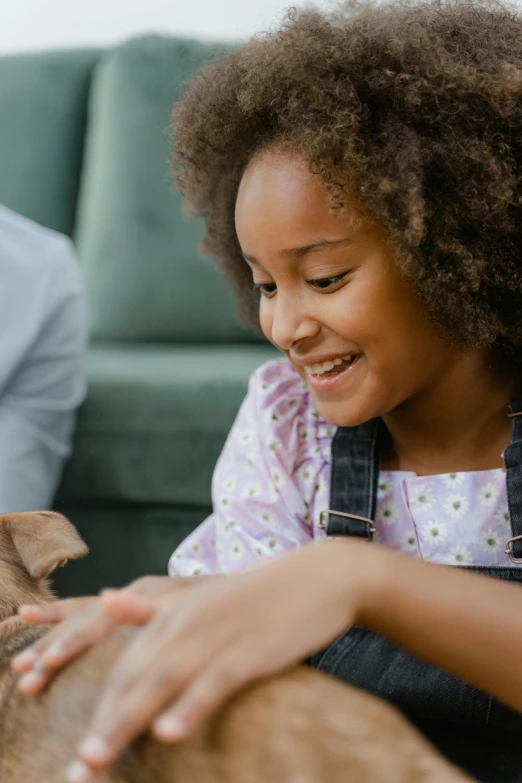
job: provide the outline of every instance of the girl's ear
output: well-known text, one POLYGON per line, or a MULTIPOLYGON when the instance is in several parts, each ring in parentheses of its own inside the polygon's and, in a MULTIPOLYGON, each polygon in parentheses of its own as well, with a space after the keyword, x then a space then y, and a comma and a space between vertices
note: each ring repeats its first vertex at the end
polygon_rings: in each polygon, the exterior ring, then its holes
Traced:
POLYGON ((0 528, 10 536, 13 546, 23 565, 33 579, 42 579, 52 573, 56 567, 63 565, 70 559, 78 559, 88 554, 88 548, 73 525, 63 515, 50 511, 29 512, 11 513, 0 516, 0 528))

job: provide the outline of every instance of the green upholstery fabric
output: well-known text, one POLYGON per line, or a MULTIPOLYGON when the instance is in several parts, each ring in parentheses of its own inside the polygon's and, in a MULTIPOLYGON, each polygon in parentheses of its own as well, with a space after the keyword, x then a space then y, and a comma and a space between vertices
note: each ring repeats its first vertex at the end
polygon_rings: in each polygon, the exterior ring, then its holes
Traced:
POLYGON ((145 574, 166 575, 168 559, 176 547, 210 512, 210 508, 188 509, 181 507, 141 506, 102 506, 91 508, 59 504, 58 510, 67 515, 76 526, 91 550, 89 556, 81 561, 69 561, 66 567, 53 574, 54 585, 60 595, 97 594, 102 587, 120 587, 145 574))
POLYGON ((195 346, 171 345, 105 346, 96 345, 91 349, 88 365, 89 396, 80 414, 73 459, 67 467, 59 499, 59 503, 91 503, 122 502, 142 504, 168 503, 194 507, 210 505, 210 485, 213 468, 247 389, 248 376, 264 361, 279 354, 270 346, 195 346))
POLYGON ((202 224, 184 214, 180 195, 175 191, 169 163, 170 145, 167 131, 173 102, 197 66, 223 51, 225 47, 149 36, 131 41, 106 56, 95 74, 91 98, 85 169, 79 208, 76 237, 89 296, 92 334, 94 339, 230 342, 258 340, 257 336, 239 328, 235 320, 232 297, 211 260, 200 258, 197 248, 202 235, 202 224))
POLYGON ((40 224, 69 235, 72 234, 81 169, 86 119, 86 103, 92 70, 100 55, 98 51, 79 51, 75 52, 58 52, 13 56, 0 58, 0 202, 40 224))

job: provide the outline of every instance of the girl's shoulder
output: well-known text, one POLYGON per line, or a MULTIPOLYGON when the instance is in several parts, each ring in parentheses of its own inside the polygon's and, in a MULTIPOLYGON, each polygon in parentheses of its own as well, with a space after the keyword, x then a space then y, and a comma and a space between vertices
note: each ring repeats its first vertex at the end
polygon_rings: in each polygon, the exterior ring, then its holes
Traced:
POLYGON ((283 358, 269 361, 260 366, 251 376, 249 386, 249 396, 254 407, 258 425, 262 426, 269 446, 272 438, 272 448, 280 447, 292 451, 297 462, 306 456, 319 457, 329 454, 331 440, 336 428, 323 420, 316 411, 305 383, 287 359, 283 358))

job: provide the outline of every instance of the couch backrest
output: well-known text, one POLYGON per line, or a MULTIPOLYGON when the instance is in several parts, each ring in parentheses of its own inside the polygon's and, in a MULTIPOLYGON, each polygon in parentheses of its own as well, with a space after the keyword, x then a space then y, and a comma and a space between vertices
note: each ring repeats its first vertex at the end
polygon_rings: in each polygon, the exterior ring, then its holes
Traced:
POLYGON ((80 178, 86 122, 87 97, 92 71, 101 54, 97 51, 76 51, 72 52, 56 52, 0 57, 0 202, 39 223, 71 236, 73 229, 80 178))
POLYGON ((226 51, 226 46, 146 35, 108 51, 53 52, 0 58, 0 202, 42 224, 74 236, 88 293, 92 338, 96 340, 202 342, 258 342, 258 335, 237 326, 233 298, 211 259, 201 257, 197 249, 203 233, 202 222, 186 216, 170 170, 169 128, 172 105, 195 70, 204 62, 226 51))
POLYGON ((185 215, 169 164, 170 143, 168 134, 172 105, 196 68, 225 50, 223 46, 152 36, 132 40, 106 54, 96 70, 92 84, 85 160, 75 236, 88 289, 93 338, 107 340, 235 342, 258 339, 255 335, 239 328, 235 319, 235 306, 227 287, 210 259, 201 257, 197 248, 202 235, 202 223, 185 215))

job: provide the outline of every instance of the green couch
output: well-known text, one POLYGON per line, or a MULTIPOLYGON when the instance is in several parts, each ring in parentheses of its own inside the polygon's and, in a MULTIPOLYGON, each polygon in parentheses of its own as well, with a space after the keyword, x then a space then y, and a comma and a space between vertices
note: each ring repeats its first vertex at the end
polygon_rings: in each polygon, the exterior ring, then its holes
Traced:
POLYGON ((86 366, 90 394, 79 415, 73 456, 66 468, 54 506, 72 519, 92 549, 90 557, 61 571, 57 587, 62 594, 90 593, 105 585, 118 586, 143 573, 165 573, 170 552, 210 511, 210 484, 213 468, 246 389, 249 373, 275 353, 256 333, 243 330, 236 324, 233 300, 213 263, 197 254, 203 225, 186 217, 169 168, 169 123, 172 104, 196 67, 224 51, 224 47, 147 35, 109 51, 53 52, 0 58, 0 202, 42 224, 72 236, 77 247, 88 296, 92 342, 86 366))

